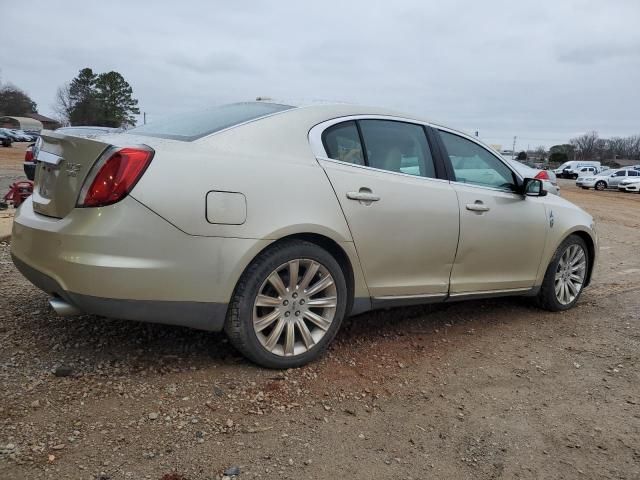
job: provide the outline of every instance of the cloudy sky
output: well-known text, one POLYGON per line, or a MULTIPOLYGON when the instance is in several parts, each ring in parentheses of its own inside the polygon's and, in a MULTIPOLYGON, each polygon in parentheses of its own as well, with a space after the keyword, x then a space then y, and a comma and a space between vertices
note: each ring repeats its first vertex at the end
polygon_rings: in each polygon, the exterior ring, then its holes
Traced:
POLYGON ((488 0, 301 1, 141 1, 135 2, 31 1, 22 8, 3 8, 0 23, 0 80, 23 88, 38 104, 41 113, 52 115, 56 89, 87 66, 98 72, 117 70, 129 81, 148 119, 199 107, 264 96, 305 100, 334 100, 389 107, 416 114, 467 131, 478 130, 483 140, 509 147, 515 134, 518 138, 517 148, 558 143, 587 130, 597 130, 601 136, 639 134, 640 122, 640 0, 532 0, 510 1, 488 0))

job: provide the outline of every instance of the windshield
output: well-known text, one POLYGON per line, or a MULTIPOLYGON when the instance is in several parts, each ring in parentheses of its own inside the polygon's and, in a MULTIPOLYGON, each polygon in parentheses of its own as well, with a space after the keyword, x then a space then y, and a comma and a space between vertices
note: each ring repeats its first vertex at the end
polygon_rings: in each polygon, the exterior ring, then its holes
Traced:
POLYGON ((191 113, 179 115, 157 121, 132 129, 127 133, 142 135, 186 141, 192 141, 233 126, 293 108, 293 106, 270 103, 248 102, 224 105, 191 113))

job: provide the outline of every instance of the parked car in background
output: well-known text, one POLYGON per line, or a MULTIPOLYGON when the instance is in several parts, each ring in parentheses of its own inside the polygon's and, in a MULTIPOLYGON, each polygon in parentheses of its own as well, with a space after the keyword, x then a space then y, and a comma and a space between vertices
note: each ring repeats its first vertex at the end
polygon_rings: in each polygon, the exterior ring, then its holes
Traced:
POLYGON ((610 188, 617 188, 622 181, 630 177, 636 178, 640 177, 640 171, 629 168, 623 168, 625 169, 607 170, 600 173, 600 174, 581 177, 576 180, 576 185, 585 189, 593 188, 600 191, 610 188))
POLYGON ((629 192, 636 192, 640 193, 640 171, 638 176, 631 176, 623 180, 619 183, 618 188, 620 191, 629 192))
POLYGON ((551 170, 547 170, 532 168, 516 160, 507 160, 507 162, 513 166, 524 178, 536 178, 542 180, 545 188, 548 192, 556 195, 560 195, 560 188, 557 183, 556 174, 551 170))
POLYGON ((5 132, 0 131, 0 144, 4 147, 11 147, 12 143, 12 138, 4 133, 5 132))
POLYGON ((601 162, 597 161, 568 161, 561 165, 561 166, 554 170, 554 172, 558 177, 563 178, 572 178, 577 179, 579 176, 579 169, 586 167, 592 167, 601 168, 601 162))
POLYGON ((10 130, 24 142, 31 142, 35 141, 36 137, 28 133, 21 130, 15 129, 10 130))
POLYGON ((0 128, 0 133, 1 133, 10 138, 11 138, 12 142, 19 142, 23 141, 21 136, 16 134, 11 130, 7 128, 0 128))
POLYGON ((23 164, 23 169, 25 174, 28 179, 33 181, 35 176, 36 162, 34 156, 35 144, 30 144, 25 151, 25 156, 23 164))
POLYGON ((14 220, 11 250, 15 265, 32 282, 51 296, 50 304, 62 315, 90 313, 108 317, 173 324, 214 331, 224 330, 235 347, 254 362, 273 368, 290 368, 314 360, 334 338, 345 316, 378 308, 509 295, 533 296, 541 307, 555 312, 573 307, 589 282, 598 249, 593 217, 557 195, 547 195, 542 179, 527 178, 478 139, 455 130, 383 109, 345 105, 295 106, 262 102, 248 102, 219 107, 141 126, 122 134, 82 138, 59 133, 43 135, 38 151, 35 193, 19 209, 14 220))

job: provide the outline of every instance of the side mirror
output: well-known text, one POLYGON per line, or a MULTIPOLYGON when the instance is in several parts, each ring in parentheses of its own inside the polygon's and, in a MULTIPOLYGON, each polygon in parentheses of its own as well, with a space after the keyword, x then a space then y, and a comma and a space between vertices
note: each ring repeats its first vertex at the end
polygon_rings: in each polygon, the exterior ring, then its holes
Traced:
POLYGON ((542 180, 533 178, 524 178, 523 191, 524 195, 528 196, 539 197, 546 196, 548 192, 544 188, 542 180))

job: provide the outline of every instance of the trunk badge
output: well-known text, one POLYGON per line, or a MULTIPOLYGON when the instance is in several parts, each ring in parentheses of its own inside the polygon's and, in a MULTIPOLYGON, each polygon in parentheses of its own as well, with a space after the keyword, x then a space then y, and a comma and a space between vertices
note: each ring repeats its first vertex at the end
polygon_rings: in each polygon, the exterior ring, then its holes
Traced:
POLYGON ((66 169, 68 176, 72 177, 76 177, 82 166, 78 163, 68 163, 66 169))

